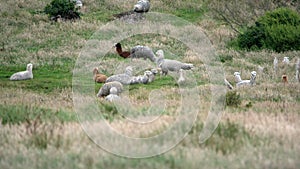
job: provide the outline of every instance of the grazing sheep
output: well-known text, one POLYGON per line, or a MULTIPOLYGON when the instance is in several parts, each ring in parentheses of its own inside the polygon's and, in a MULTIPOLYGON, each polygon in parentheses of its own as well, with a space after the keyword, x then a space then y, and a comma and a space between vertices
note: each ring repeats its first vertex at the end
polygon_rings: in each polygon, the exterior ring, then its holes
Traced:
POLYGON ((148 12, 150 8, 150 2, 147 0, 139 0, 134 6, 134 11, 139 13, 148 12))
POLYGON ((150 48, 146 46, 143 46, 139 45, 134 47, 133 47, 130 52, 131 56, 129 57, 134 58, 144 58, 146 61, 147 57, 150 61, 154 62, 156 61, 156 57, 151 48, 150 48))
POLYGON ((103 74, 100 74, 98 68, 94 68, 93 73, 94 77, 93 75, 93 80, 98 83, 103 83, 107 80, 107 76, 103 74))
POLYGON ((140 83, 145 84, 150 83, 154 80, 155 76, 153 73, 154 72, 149 71, 145 71, 144 74, 145 75, 136 76, 132 77, 130 81, 130 84, 136 84, 140 83))
POLYGON ((255 83, 256 75, 257 75, 256 71, 252 71, 251 74, 251 76, 250 80, 242 80, 242 81, 237 83, 236 86, 238 87, 242 86, 249 85, 253 86, 255 83))
POLYGON ((103 85, 99 90, 97 94, 97 97, 102 97, 106 96, 110 94, 110 89, 114 87, 117 89, 117 92, 115 93, 120 94, 123 90, 123 86, 120 82, 116 81, 112 81, 114 82, 108 82, 103 85))
POLYGON ((193 68, 193 64, 186 63, 182 63, 182 62, 176 60, 164 59, 164 54, 163 50, 158 50, 156 53, 156 54, 158 57, 156 60, 157 65, 161 68, 162 72, 163 75, 167 75, 168 71, 174 71, 179 72, 180 69, 187 70, 189 70, 193 68))
POLYGON ((33 78, 32 67, 33 69, 33 64, 29 63, 28 65, 27 63, 27 70, 25 71, 18 72, 13 74, 10 78, 10 80, 24 80, 31 79, 33 78))
POLYGON ((299 83, 300 81, 300 60, 298 57, 296 65, 296 78, 299 83))
POLYGON ((123 84, 124 85, 128 85, 130 84, 130 80, 132 76, 132 68, 133 67, 129 66, 127 68, 126 66, 125 72, 122 74, 113 75, 107 78, 106 83, 109 82, 117 81, 123 84))
POLYGON ((112 87, 111 89, 110 87, 110 94, 105 97, 105 100, 112 102, 119 100, 120 100, 120 97, 118 95, 118 89, 116 87, 112 87))

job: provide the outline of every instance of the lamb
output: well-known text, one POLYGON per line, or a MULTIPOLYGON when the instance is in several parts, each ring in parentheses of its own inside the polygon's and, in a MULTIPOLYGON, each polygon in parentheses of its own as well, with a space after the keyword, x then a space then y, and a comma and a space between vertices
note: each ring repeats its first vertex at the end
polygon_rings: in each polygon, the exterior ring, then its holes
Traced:
POLYGON ((105 100, 110 101, 108 102, 113 102, 121 99, 120 98, 118 95, 118 89, 116 87, 112 87, 111 89, 110 87, 110 94, 105 97, 105 100))
POLYGON ((22 80, 33 79, 33 74, 32 72, 33 64, 29 63, 28 65, 27 63, 27 70, 25 71, 18 72, 13 74, 10 78, 10 80, 14 81, 15 80, 22 80))
POLYGON ((144 75, 136 76, 132 77, 130 81, 130 84, 136 84, 140 83, 145 84, 150 83, 154 80, 155 76, 153 72, 148 70, 144 72, 144 75))
POLYGON ((163 75, 167 75, 168 71, 174 71, 179 72, 180 69, 187 70, 189 70, 193 68, 194 67, 193 64, 186 63, 182 63, 182 62, 176 60, 164 59, 164 54, 163 50, 158 50, 156 53, 156 55, 159 57, 156 60, 157 65, 161 68, 162 72, 163 75))
POLYGON ((100 74, 98 68, 94 68, 93 73, 94 77, 93 75, 93 80, 98 83, 103 83, 107 80, 107 76, 103 74, 100 74))
POLYGON ((134 5, 134 12, 140 13, 147 12, 149 11, 150 7, 150 2, 147 0, 140 0, 137 2, 138 3, 134 5))
POLYGON ((120 82, 116 81, 112 81, 114 82, 108 82, 103 85, 99 90, 97 94, 97 97, 102 97, 106 96, 110 94, 110 89, 113 88, 113 87, 117 89, 116 95, 117 94, 119 95, 123 90, 123 86, 120 82))
POLYGON ((124 85, 128 85, 130 84, 130 80, 132 76, 132 68, 133 67, 130 66, 126 67, 125 72, 122 74, 113 75, 109 77, 106 79, 106 83, 109 82, 117 81, 123 84, 124 85))

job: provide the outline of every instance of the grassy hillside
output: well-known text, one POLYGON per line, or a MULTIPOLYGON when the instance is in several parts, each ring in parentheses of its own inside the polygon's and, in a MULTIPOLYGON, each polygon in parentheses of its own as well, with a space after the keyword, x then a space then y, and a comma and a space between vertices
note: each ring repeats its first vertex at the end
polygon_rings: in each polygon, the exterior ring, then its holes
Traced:
MULTIPOLYGON (((43 0, 15 1, 10 0, 6 1, 0 0, 0 29, 2 37, 0 41, 0 168, 125 168, 295 168, 299 167, 300 148, 299 144, 300 134, 300 84, 295 81, 295 64, 300 55, 300 51, 293 51, 282 53, 275 53, 271 51, 262 51, 252 52, 231 50, 225 47, 228 40, 235 37, 235 33, 226 25, 211 16, 206 1, 198 0, 171 0, 151 1, 151 11, 175 15, 192 23, 207 36, 216 52, 216 60, 214 64, 223 66, 225 76, 228 81, 235 85, 233 73, 237 71, 241 72, 242 79, 250 79, 250 72, 254 70, 258 72, 255 86, 234 89, 240 96, 241 104, 237 107, 226 106, 218 127, 212 136, 204 144, 199 144, 199 135, 204 126, 212 102, 211 87, 218 84, 210 85, 209 65, 181 41, 167 36, 154 34, 144 34, 129 37, 120 41, 124 45, 124 49, 128 50, 133 46, 139 44, 150 46, 153 50, 164 49, 166 58, 175 58, 182 61, 192 63, 196 66, 192 73, 196 80, 200 100, 191 101, 191 105, 196 102, 198 107, 198 115, 194 125, 183 140, 168 152, 154 157, 142 159, 133 159, 116 156, 98 147, 83 130, 73 103, 72 82, 73 71, 78 57, 84 49, 86 43, 99 28, 113 20, 112 15, 132 9, 135 0, 85 0, 81 20, 74 22, 51 22, 48 17, 42 11, 49 1, 43 0), (15 72, 24 70, 29 62, 33 63, 34 79, 23 81, 9 81, 9 77, 15 72), (278 71, 274 73, 273 66, 274 55, 279 59, 278 71), (289 79, 289 84, 282 84, 281 77, 285 73, 289 79), (287 55, 290 59, 290 65, 284 65, 281 61, 287 55)), ((162 133, 176 121, 181 103, 181 89, 172 74, 167 76, 157 76, 154 82, 146 85, 140 84, 128 87, 128 97, 137 112, 146 114, 150 104, 149 97, 155 95, 158 100, 152 101, 160 109, 165 102, 164 110, 156 121, 149 126, 137 125, 126 122, 124 115, 120 114, 114 105, 101 99, 95 100, 101 112, 90 125, 98 125, 96 119, 102 116, 107 120, 111 127, 120 133, 132 137, 139 137, 146 138, 162 133)), ((104 58, 97 64, 102 72, 108 75, 112 75, 117 65, 131 63, 117 55, 112 47, 104 58)), ((92 91, 96 93, 102 84, 93 84, 91 66, 90 77, 93 86, 92 91)), ((208 51, 203 51, 203 56, 208 51)))

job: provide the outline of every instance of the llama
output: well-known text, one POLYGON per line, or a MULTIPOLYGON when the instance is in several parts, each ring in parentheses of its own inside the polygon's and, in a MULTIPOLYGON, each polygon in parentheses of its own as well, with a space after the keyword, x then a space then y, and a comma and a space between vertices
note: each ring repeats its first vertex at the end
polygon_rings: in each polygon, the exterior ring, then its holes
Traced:
POLYGON ((107 76, 103 74, 100 74, 98 68, 94 68, 93 73, 94 77, 93 75, 93 80, 98 83, 103 83, 107 80, 107 76))
POLYGON ((187 63, 183 63, 179 61, 176 60, 164 59, 164 54, 163 50, 158 50, 156 53, 158 57, 156 60, 157 65, 161 68, 162 72, 163 75, 167 75, 168 71, 174 71, 179 72, 180 69, 187 70, 189 70, 193 68, 194 67, 193 64, 187 63))
POLYGON ((27 63, 27 67, 26 71, 23 71, 15 73, 10 77, 10 80, 14 81, 17 80, 22 80, 33 79, 33 74, 32 72, 33 64, 29 63, 28 65, 27 63))

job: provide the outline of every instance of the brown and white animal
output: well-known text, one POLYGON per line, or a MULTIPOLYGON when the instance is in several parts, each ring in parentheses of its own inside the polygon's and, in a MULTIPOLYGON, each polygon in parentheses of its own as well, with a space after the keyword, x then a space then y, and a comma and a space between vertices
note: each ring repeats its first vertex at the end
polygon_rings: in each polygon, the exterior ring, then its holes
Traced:
POLYGON ((282 82, 285 84, 289 83, 288 82, 288 76, 285 74, 283 74, 282 77, 282 82))
POLYGON ((103 83, 107 80, 107 76, 103 74, 99 73, 99 71, 97 67, 95 69, 94 67, 93 74, 93 80, 98 83, 103 83))
POLYGON ((120 56, 124 58, 139 58, 148 59, 153 62, 155 62, 155 55, 152 50, 152 49, 146 46, 144 46, 138 45, 134 47, 129 51, 123 51, 122 47, 120 43, 117 43, 116 45, 115 43, 116 51, 119 55, 120 56))

